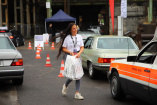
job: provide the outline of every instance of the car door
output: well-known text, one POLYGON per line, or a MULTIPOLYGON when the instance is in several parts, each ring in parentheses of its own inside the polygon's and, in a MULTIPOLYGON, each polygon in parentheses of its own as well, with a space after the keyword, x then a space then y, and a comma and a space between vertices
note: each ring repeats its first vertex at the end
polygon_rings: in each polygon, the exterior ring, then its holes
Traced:
POLYGON ((149 101, 150 99, 149 89, 149 85, 151 69, 153 65, 154 60, 154 56, 156 56, 157 48, 157 43, 151 43, 143 49, 138 55, 136 60, 130 68, 127 75, 128 75, 128 79, 127 83, 128 89, 130 92, 132 94, 142 99, 142 100, 149 101))
POLYGON ((150 77, 149 86, 150 90, 149 88, 150 92, 150 97, 151 97, 150 101, 153 105, 157 105, 156 97, 157 95, 157 56, 155 56, 155 60, 154 60, 152 69, 150 69, 150 77))
POLYGON ((88 56, 89 52, 93 49, 91 48, 93 41, 93 37, 89 37, 89 39, 88 37, 84 44, 84 50, 82 54, 81 53, 82 60, 82 64, 84 68, 87 68, 87 64, 88 56))

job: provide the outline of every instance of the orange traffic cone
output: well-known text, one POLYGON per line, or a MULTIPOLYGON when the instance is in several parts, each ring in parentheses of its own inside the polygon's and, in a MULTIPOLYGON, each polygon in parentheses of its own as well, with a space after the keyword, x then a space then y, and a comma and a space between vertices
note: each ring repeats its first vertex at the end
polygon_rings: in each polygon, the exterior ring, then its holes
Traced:
POLYGON ((47 39, 46 37, 46 41, 45 44, 48 44, 47 39))
POLYGON ((52 65, 50 63, 50 59, 49 54, 47 54, 47 58, 45 67, 51 67, 52 65))
POLYGON ((52 42, 52 44, 51 49, 55 49, 54 44, 54 42, 52 42))
POLYGON ((40 52, 38 48, 36 51, 36 59, 41 59, 40 54, 40 52))
POLYGON ((40 43, 38 47, 39 51, 42 51, 40 45, 40 43))
POLYGON ((62 59, 60 70, 60 75, 59 73, 58 77, 65 77, 63 76, 64 68, 64 61, 62 59))
POLYGON ((29 44, 28 49, 32 49, 31 44, 31 42, 29 42, 29 44))
POLYGON ((39 49, 39 45, 37 45, 37 49, 35 49, 40 51, 39 49))

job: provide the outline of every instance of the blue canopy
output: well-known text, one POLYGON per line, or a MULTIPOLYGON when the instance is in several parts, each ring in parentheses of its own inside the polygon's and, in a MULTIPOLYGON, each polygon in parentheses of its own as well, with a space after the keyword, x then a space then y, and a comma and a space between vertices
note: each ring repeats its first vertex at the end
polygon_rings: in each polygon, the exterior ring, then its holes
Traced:
POLYGON ((76 18, 74 18, 70 16, 64 12, 60 9, 57 13, 52 16, 52 17, 45 19, 46 22, 56 22, 69 21, 76 21, 76 18))

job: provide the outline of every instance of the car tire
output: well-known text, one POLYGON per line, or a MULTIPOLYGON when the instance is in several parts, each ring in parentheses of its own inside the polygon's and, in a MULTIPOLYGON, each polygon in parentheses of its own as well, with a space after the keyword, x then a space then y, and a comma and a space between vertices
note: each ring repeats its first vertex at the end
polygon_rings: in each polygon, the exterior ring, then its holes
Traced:
POLYGON ((114 72, 111 77, 110 85, 112 97, 117 100, 124 100, 125 99, 125 95, 121 88, 119 77, 118 73, 116 72, 114 72))
POLYGON ((88 66, 89 76, 91 79, 95 79, 96 78, 96 74, 97 72, 93 67, 92 63, 90 62, 88 66))
POLYGON ((23 42, 22 45, 25 45, 25 40, 23 38, 23 42))
POLYGON ((14 79, 12 81, 13 85, 22 85, 23 83, 23 76, 22 78, 14 79))
POLYGON ((19 46, 19 42, 16 38, 15 46, 18 47, 19 46))

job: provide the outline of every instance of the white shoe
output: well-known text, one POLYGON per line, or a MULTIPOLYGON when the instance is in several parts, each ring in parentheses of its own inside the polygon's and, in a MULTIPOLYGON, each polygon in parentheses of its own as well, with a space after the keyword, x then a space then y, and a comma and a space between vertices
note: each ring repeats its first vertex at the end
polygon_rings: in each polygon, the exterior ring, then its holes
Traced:
POLYGON ((67 93, 68 88, 64 85, 66 84, 63 85, 62 94, 64 95, 68 94, 67 93))
POLYGON ((75 95, 75 99, 83 100, 84 99, 83 95, 82 97, 80 93, 76 93, 75 95))

